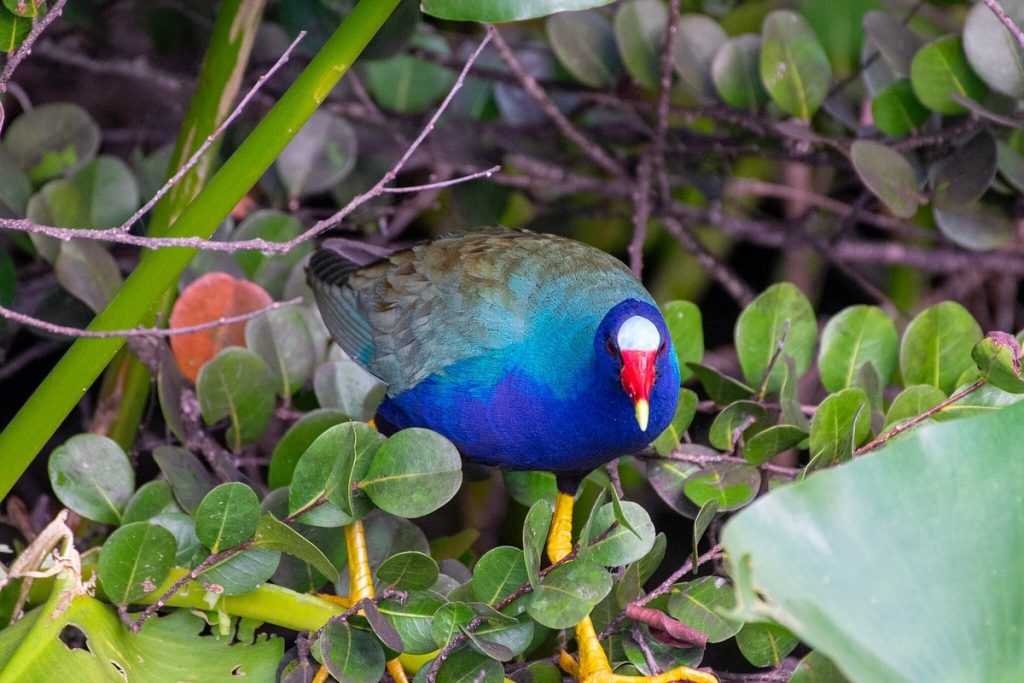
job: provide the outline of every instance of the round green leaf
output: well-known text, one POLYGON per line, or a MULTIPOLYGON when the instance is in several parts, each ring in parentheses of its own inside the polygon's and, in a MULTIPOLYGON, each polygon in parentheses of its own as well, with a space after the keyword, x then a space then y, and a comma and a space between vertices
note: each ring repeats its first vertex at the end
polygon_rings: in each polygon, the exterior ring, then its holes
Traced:
POLYGON ((860 444, 870 435, 870 407, 866 393, 861 388, 848 388, 828 396, 818 407, 811 422, 809 441, 810 452, 812 461, 816 467, 825 467, 851 459, 855 447, 860 444))
POLYGON ((765 427, 767 412, 763 406, 756 401, 736 401, 723 409, 715 418, 709 430, 708 438, 711 445, 723 451, 733 451, 737 442, 744 438, 747 434, 751 436, 765 427))
MULTIPOLYGON (((452 86, 456 77, 452 71, 442 66, 406 53, 400 53, 388 59, 371 61, 366 64, 367 88, 377 103, 385 109, 400 113, 416 113, 424 111, 444 96, 452 86)), ((429 34, 419 34, 412 42, 415 47, 446 57, 450 51, 445 40, 438 36, 429 34)))
POLYGON ((803 17, 791 10, 775 10, 765 18, 762 28, 762 43, 760 57, 760 74, 766 89, 775 101, 789 114, 808 121, 821 105, 828 90, 831 71, 829 59, 813 30, 803 17))
POLYGON ((324 629, 318 642, 319 659, 327 668, 335 679, 341 683, 374 683, 380 680, 385 668, 385 655, 381 646, 372 634, 352 628, 349 624, 330 621, 324 629))
POLYGON ((541 499, 534 503, 529 510, 523 524, 523 553, 526 571, 530 585, 536 587, 539 582, 539 572, 553 513, 553 506, 549 501, 541 499))
MULTIPOLYGON (((744 309, 736 323, 735 334, 736 349, 744 376, 751 386, 760 386, 770 363, 785 333, 785 339, 780 356, 787 355, 794 360, 798 376, 806 372, 812 361, 817 330, 815 314, 805 295, 792 283, 779 283, 768 288, 744 309)), ((779 391, 785 371, 784 365, 777 361, 773 366, 765 386, 768 393, 779 391)))
POLYGON ((112 439, 96 434, 79 434, 69 439, 51 453, 48 463, 49 478, 55 494, 61 503, 83 517, 104 524, 119 524, 122 520, 122 513, 135 488, 135 475, 131 464, 124 452, 112 439))
MULTIPOLYGON (((255 589, 269 580, 276 570, 281 558, 281 552, 258 548, 252 548, 216 563, 198 576, 198 582, 209 590, 219 595, 232 596, 245 594, 255 589)), ((209 555, 204 551, 194 559, 197 564, 209 555)))
POLYGON ((611 0, 496 0, 481 3, 476 0, 422 0, 421 7, 424 13, 438 18, 452 20, 498 23, 518 21, 541 17, 558 12, 567 12, 592 8, 608 4, 611 0))
POLYGON ((742 452, 743 458, 753 465, 759 465, 769 461, 776 455, 784 451, 797 446, 808 436, 808 432, 793 425, 774 425, 756 434, 746 442, 742 452))
POLYGON ((125 605, 155 590, 166 578, 175 561, 176 542, 174 536, 163 527, 145 522, 135 522, 121 527, 108 537, 102 548, 99 561, 99 578, 105 594, 114 604, 125 605))
POLYGON ((287 486, 291 481, 293 472, 299 459, 308 448, 326 429, 350 420, 348 416, 338 410, 320 409, 308 413, 288 429, 275 447, 271 455, 268 476, 268 484, 271 489, 287 486))
POLYGON ((0 10, 0 52, 10 53, 16 50, 31 31, 33 25, 32 20, 26 17, 21 17, 6 11, 0 10))
POLYGON ((434 652, 438 647, 431 633, 432 622, 435 614, 446 601, 437 594, 429 591, 411 591, 404 602, 392 599, 381 601, 378 606, 381 613, 391 624, 399 634, 405 647, 404 652, 410 654, 424 654, 434 652))
POLYGON ((261 436, 273 413, 275 403, 274 388, 267 368, 262 359, 251 351, 238 347, 226 347, 200 369, 196 383, 196 392, 204 420, 209 426, 225 418, 231 420, 227 435, 228 444, 234 452, 261 436))
MULTIPOLYGON (((239 251, 234 254, 234 259, 242 269, 246 278, 261 286, 274 298, 291 298, 284 293, 287 282, 293 268, 312 251, 312 243, 304 242, 284 254, 267 254, 254 250, 239 251)), ((231 235, 231 240, 240 241, 260 238, 271 242, 285 242, 298 236, 305 229, 300 220, 294 216, 277 210, 259 210, 251 213, 238 225, 231 235)))
POLYGON ((488 605, 496 604, 528 581, 528 577, 523 554, 519 549, 507 546, 500 546, 489 551, 479 560, 473 570, 472 591, 476 599, 488 605))
POLYGON ((139 521, 146 521, 153 517, 166 513, 181 512, 176 502, 170 485, 166 481, 157 480, 148 482, 142 486, 132 495, 125 508, 122 521, 126 524, 139 521))
POLYGON ((400 431, 391 437, 379 448, 364 478, 356 484, 378 506, 388 512, 402 517, 413 518, 428 514, 445 504, 455 495, 462 483, 461 459, 455 446, 441 435, 425 429, 413 428, 400 431))
POLYGON ((21 169, 27 173, 31 181, 37 184, 79 168, 94 158, 100 144, 100 130, 88 113, 76 104, 66 103, 49 103, 37 106, 23 114, 13 121, 5 132, 4 141, 5 149, 21 169))
POLYGON ((788 683, 849 683, 846 678, 833 662, 819 652, 813 651, 801 660, 794 671, 788 683))
POLYGON ((761 37, 751 34, 743 34, 726 41, 717 52, 712 62, 711 71, 712 80, 719 97, 727 104, 734 107, 753 109, 767 103, 768 95, 760 76, 761 37))
MULTIPOLYGON (((446 683, 502 683, 505 679, 504 670, 500 662, 479 653, 472 649, 465 648, 457 650, 443 663, 438 672, 437 680, 446 683)), ((424 683, 426 679, 426 673, 430 667, 423 666, 413 683, 424 683)), ((519 0, 510 0, 518 4, 519 0)), ((471 2, 475 5, 483 3, 471 2)))
POLYGON ((170 484, 175 497, 182 509, 189 513, 194 512, 203 498, 216 485, 213 477, 194 454, 184 448, 171 446, 160 446, 153 450, 153 457, 159 468, 170 484))
POLYGON ((899 79, 878 92, 872 101, 872 117, 878 130, 891 137, 903 137, 917 130, 929 117, 929 112, 920 102, 914 94, 909 79, 899 79))
POLYGON ((986 131, 982 131, 954 150, 952 154, 934 164, 931 170, 931 178, 934 204, 943 208, 956 207, 969 204, 980 198, 990 186, 995 177, 997 169, 997 150, 994 138, 986 131))
POLYGON ((1020 192, 1024 192, 1024 153, 1022 155, 1021 136, 1017 133, 1007 141, 997 140, 997 158, 999 171, 1003 179, 1020 192))
POLYGON ((683 436, 695 417, 698 401, 698 396, 694 391, 681 387, 675 414, 671 423, 658 437, 652 445, 659 455, 665 455, 672 452, 682 442, 683 436))
POLYGON ((1016 234, 1016 226, 1003 210, 990 204, 981 203, 959 206, 933 207, 933 215, 940 232, 953 242, 965 248, 977 251, 985 251, 999 248, 1010 242, 1016 234))
POLYGON ((560 63, 578 81, 592 88, 601 88, 613 85, 622 69, 611 24, 602 13, 593 11, 557 13, 549 17, 546 23, 546 31, 550 45, 560 63))
POLYGON ((882 11, 874 10, 866 13, 863 23, 866 31, 871 41, 889 67, 899 76, 906 77, 910 75, 912 60, 922 44, 921 40, 901 19, 882 11))
POLYGON ((724 641, 738 633, 742 626, 742 622, 729 619, 722 615, 735 610, 735 596, 733 587, 722 577, 711 576, 701 578, 691 582, 679 584, 672 589, 667 611, 671 617, 707 635, 710 642, 715 643, 724 641))
POLYGON ((383 399, 386 388, 382 383, 353 361, 347 359, 320 364, 314 375, 314 390, 319 404, 324 408, 336 409, 354 418, 365 420, 370 419, 383 399))
POLYGON ((919 204, 925 201, 918 191, 918 177, 909 160, 901 153, 883 144, 869 140, 856 140, 850 148, 851 160, 858 175, 866 187, 875 195, 896 215, 903 218, 909 218, 915 214, 919 204))
POLYGON ((393 555, 385 560, 377 569, 375 575, 376 582, 402 590, 424 590, 434 585, 439 575, 439 569, 437 564, 430 556, 414 551, 408 551, 393 555))
POLYGON ((150 524, 158 525, 168 530, 174 536, 177 548, 174 560, 174 564, 178 566, 189 566, 194 556, 201 551, 201 544, 195 534, 194 529, 194 519, 189 515, 182 512, 168 512, 152 517, 148 520, 150 524))
POLYGON ((256 494, 248 485, 237 482, 229 482, 217 486, 206 495, 195 512, 197 538, 214 553, 240 544, 252 538, 259 523, 260 507, 256 494))
POLYGON ((972 357, 976 362, 980 375, 990 384, 1010 393, 1017 394, 1024 393, 1024 380, 1021 376, 1020 347, 1016 339, 1007 333, 991 332, 972 349, 972 357))
POLYGON ((736 640, 741 652, 748 662, 758 667, 780 667, 783 660, 799 643, 799 639, 788 630, 783 627, 773 623, 746 623, 736 635, 736 640))
POLYGON ((75 172, 73 181, 79 189, 84 202, 84 209, 87 227, 104 228, 119 226, 130 217, 140 204, 140 191, 134 174, 128 166, 118 158, 110 156, 99 156, 75 172))
POLYGON ((939 113, 950 115, 966 112, 965 107, 951 99, 952 94, 980 101, 988 92, 985 84, 972 69, 967 59, 960 36, 950 35, 932 41, 919 50, 912 61, 910 77, 913 90, 920 101, 928 108, 939 113))
POLYGON ((540 585, 535 589, 527 611, 534 620, 549 628, 560 629, 572 627, 590 613, 591 609, 609 593, 612 587, 612 578, 604 568, 587 561, 574 560, 557 567, 543 578, 540 585))
POLYGON ((74 241, 61 243, 54 265, 58 283, 71 294, 86 304, 91 310, 98 312, 104 309, 121 287, 122 279, 119 267, 110 252, 96 242, 74 241))
POLYGON ((718 22, 710 17, 700 14, 683 14, 678 21, 677 32, 672 48, 673 65, 679 80, 679 86, 689 97, 698 102, 712 102, 716 96, 714 84, 711 75, 712 64, 715 56, 729 38, 718 22))
POLYGON ((974 365, 971 355, 971 349, 982 337, 982 330, 971 314, 959 303, 947 301, 935 305, 923 311, 913 319, 903 335, 900 352, 900 371, 905 385, 926 384, 937 387, 948 394, 955 388, 955 384, 961 373, 974 365))
POLYGON ((704 352, 704 338, 701 311, 694 303, 687 301, 670 301, 661 307, 679 364, 681 373, 681 381, 686 381, 694 374, 688 366, 689 363, 699 363, 703 360, 704 352))
POLYGON ((803 0, 799 5, 800 13, 813 28, 817 36, 828 55, 833 69, 838 77, 844 77, 856 71, 860 65, 860 54, 865 32, 863 24, 865 14, 877 6, 874 0, 803 0))
POLYGON ((863 365, 870 362, 884 383, 891 375, 897 364, 899 348, 899 339, 894 323, 883 310, 874 306, 858 305, 846 308, 829 320, 823 331, 818 361, 822 384, 830 392, 836 392, 854 385, 857 373, 863 365))
POLYGON ((38 15, 40 7, 43 4, 41 0, 3 0, 3 6, 12 13, 20 17, 34 17, 38 15))
POLYGON ((283 397, 290 396, 303 386, 313 373, 316 356, 316 350, 304 318, 299 309, 293 307, 271 311, 246 323, 245 334, 247 347, 261 357, 269 370, 278 394, 283 397))
MULTIPOLYGON (((694 463, 675 460, 658 460, 647 463, 647 479, 655 491, 664 502, 677 512, 691 519, 697 515, 699 507, 693 504, 686 496, 683 489, 685 483, 689 476, 700 470, 700 466, 694 463)), ((699 455, 717 455, 714 450, 698 445, 686 444, 687 452, 694 452, 699 455)))
POLYGON ((946 394, 936 387, 929 385, 912 385, 903 390, 892 402, 885 416, 884 426, 886 430, 895 425, 921 414, 947 398, 946 394))
POLYGON ((665 38, 668 13, 666 6, 658 0, 628 0, 619 6, 614 19, 614 31, 622 61, 630 75, 640 84, 650 88, 658 88, 660 83, 660 55, 665 38))
POLYGON ((744 506, 754 499, 760 487, 761 477, 759 470, 755 467, 745 463, 726 462, 711 464, 690 475, 684 483, 684 493, 696 506, 702 506, 711 501, 718 502, 720 512, 732 511, 744 506))
MULTIPOLYGON (((1024 97, 1024 49, 990 7, 979 1, 968 14, 963 30, 963 45, 966 56, 972 68, 992 89, 1016 99, 1024 97)), ((1024 26, 1024 2, 1020 0, 1000 0, 999 4, 1017 26, 1024 26)))
POLYGON ((358 142, 355 131, 345 119, 322 110, 317 109, 275 160, 275 167, 290 198, 300 198, 329 190, 343 180, 353 170, 358 152, 358 142))
POLYGON ((27 204, 32 192, 31 184, 25 172, 21 169, 4 149, 0 146, 0 211, 5 215, 25 215, 27 204))
POLYGON ((501 472, 504 484, 509 496, 514 500, 524 506, 529 507, 541 499, 547 500, 553 505, 557 492, 555 477, 551 472, 505 470, 501 472))
MULTIPOLYGON (((646 555, 653 548, 656 532, 650 517, 644 508, 632 501, 621 501, 621 510, 631 529, 619 523, 607 536, 591 545, 586 552, 587 559, 601 565, 609 567, 618 567, 637 561, 646 555)), ((614 506, 610 502, 599 509, 591 522, 595 535, 602 533, 616 521, 614 506)))
POLYGON ((443 648, 451 639, 455 635, 459 633, 461 628, 465 626, 477 616, 476 612, 467 604, 463 602, 451 602, 442 606, 434 615, 431 627, 431 634, 439 648, 443 648))

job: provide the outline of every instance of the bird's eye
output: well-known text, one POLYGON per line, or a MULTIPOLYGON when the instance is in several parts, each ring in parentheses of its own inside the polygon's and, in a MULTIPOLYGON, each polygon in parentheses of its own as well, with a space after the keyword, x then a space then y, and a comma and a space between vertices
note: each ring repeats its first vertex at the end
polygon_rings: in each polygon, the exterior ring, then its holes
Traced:
POLYGON ((606 339, 606 350, 608 354, 614 356, 617 354, 618 350, 613 340, 610 337, 606 339))

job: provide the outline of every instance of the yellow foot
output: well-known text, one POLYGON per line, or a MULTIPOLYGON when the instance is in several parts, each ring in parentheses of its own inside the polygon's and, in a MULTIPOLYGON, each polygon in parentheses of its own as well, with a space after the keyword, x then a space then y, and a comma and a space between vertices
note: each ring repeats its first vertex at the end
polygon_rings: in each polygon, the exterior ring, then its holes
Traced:
MULTIPOLYGON (((582 683, 669 683, 675 681, 683 681, 689 683, 720 683, 715 675, 684 666, 653 676, 630 676, 614 674, 596 633, 589 615, 576 625, 576 639, 579 650, 579 662, 565 651, 560 652, 559 666, 582 683)), ((572 524, 573 496, 559 492, 556 498, 554 513, 547 544, 547 551, 550 560, 554 563, 572 551, 572 524)))

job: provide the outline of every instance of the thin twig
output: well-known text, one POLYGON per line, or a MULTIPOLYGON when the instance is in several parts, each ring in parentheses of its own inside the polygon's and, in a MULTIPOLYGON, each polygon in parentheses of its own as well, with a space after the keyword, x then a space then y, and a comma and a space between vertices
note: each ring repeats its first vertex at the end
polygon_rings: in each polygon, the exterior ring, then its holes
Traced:
POLYGON ((668 231, 681 243, 740 306, 744 307, 754 300, 755 295, 752 289, 744 282, 742 278, 727 265, 712 254, 687 228, 682 222, 672 215, 661 215, 661 220, 668 231))
POLYGON ((169 337, 189 334, 221 326, 244 322, 283 308, 300 304, 304 301, 300 296, 286 301, 273 303, 265 308, 233 316, 222 317, 215 320, 185 327, 171 329, 155 327, 141 327, 117 330, 86 330, 52 323, 8 308, 0 305, 0 317, 10 319, 32 328, 59 335, 80 338, 122 338, 145 337, 169 337))
POLYGON ((0 95, 6 91, 10 80, 14 72, 20 64, 31 52, 34 43, 46 29, 62 12, 67 0, 57 0, 41 20, 36 23, 15 52, 9 56, 2 71, 0 71, 0 95))
POLYGON ((494 43, 499 53, 526 92, 534 99, 563 135, 577 145, 590 159, 607 172, 615 177, 624 175, 621 165, 607 154, 601 147, 591 140, 569 121, 534 77, 527 72, 508 44, 497 30, 491 27, 494 32, 494 43))
POLYGON ((1020 28, 1007 13, 997 0, 981 0, 996 16, 1016 39, 1023 49, 1024 47, 1024 33, 1020 28))
POLYGON ((980 379, 956 392, 948 398, 914 417, 895 426, 855 451, 853 455, 858 456, 868 452, 882 445, 894 437, 927 419, 947 407, 976 391, 986 383, 984 379, 980 379))
POLYGON ((633 199, 634 208, 633 217, 633 233, 628 249, 631 271, 637 279, 641 279, 643 267, 643 250, 647 234, 647 227, 650 215, 651 173, 651 159, 645 155, 638 164, 634 186, 633 199))
POLYGON ((388 187, 382 188, 381 193, 386 194, 419 193, 418 192, 442 189, 459 184, 482 178, 489 178, 494 174, 501 170, 501 165, 496 165, 484 170, 471 173, 467 175, 435 182, 414 186, 388 187))

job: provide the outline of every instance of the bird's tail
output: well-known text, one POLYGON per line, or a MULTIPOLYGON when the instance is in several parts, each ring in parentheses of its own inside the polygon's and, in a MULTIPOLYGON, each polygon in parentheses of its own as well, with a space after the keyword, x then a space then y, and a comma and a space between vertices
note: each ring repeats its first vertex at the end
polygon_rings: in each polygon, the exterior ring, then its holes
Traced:
POLYGON ((364 312, 360 309, 354 293, 346 284, 350 276, 364 266, 358 261, 331 245, 325 244, 324 248, 319 249, 311 256, 307 269, 307 282, 312 290, 324 321, 332 337, 347 354, 365 367, 373 353, 373 338, 372 329, 364 312))

